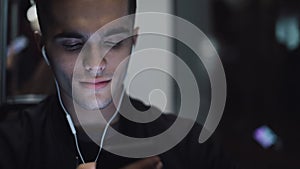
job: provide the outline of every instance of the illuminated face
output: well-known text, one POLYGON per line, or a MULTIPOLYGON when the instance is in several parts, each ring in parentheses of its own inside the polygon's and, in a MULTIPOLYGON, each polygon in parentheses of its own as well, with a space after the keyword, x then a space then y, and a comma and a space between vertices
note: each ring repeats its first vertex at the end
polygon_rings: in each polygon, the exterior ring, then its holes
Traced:
POLYGON ((127 70, 127 64, 133 42, 133 38, 125 38, 131 34, 133 28, 132 21, 113 24, 107 27, 105 25, 115 20, 128 14, 128 2, 123 0, 54 0, 51 6, 51 16, 53 20, 47 27, 47 33, 45 39, 45 47, 57 80, 60 86, 61 92, 63 98, 72 98, 76 104, 85 109, 90 110, 103 109, 112 103, 112 80, 114 75, 114 85, 113 89, 119 90, 123 82, 123 78, 127 70), (100 28, 102 29, 95 40, 90 40, 90 38, 100 28), (118 67, 119 73, 115 73, 118 67), (123 66, 119 68, 121 62, 123 66))

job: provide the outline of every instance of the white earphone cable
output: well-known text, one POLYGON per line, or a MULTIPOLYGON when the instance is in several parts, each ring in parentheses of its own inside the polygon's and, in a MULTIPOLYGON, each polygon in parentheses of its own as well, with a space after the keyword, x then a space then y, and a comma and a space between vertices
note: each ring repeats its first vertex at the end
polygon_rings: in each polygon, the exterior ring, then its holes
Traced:
MULTIPOLYGON (((66 117, 72 133, 74 136, 74 137, 76 148, 82 162, 85 164, 87 162, 85 162, 80 150, 76 132, 76 129, 74 125, 70 115, 66 109, 62 101, 61 96, 60 90, 59 86, 55 77, 54 76, 56 88, 58 96, 58 99, 61 106, 66 115, 66 117)), ((122 92, 120 97, 118 105, 115 112, 108 122, 107 123, 102 134, 100 143, 99 148, 99 150, 95 159, 95 163, 97 161, 100 155, 101 151, 103 147, 105 135, 106 135, 108 128, 113 120, 114 119, 115 119, 118 113, 124 96, 125 90, 125 86, 123 86, 122 92)), ((42 54, 47 64, 50 66, 50 61, 49 63, 48 58, 45 50, 45 46, 43 46, 42 49, 42 54)), ((131 50, 131 54, 133 52, 134 46, 133 46, 131 50)), ((126 73, 124 76, 124 80, 126 78, 127 72, 126 73)))
POLYGON ((95 162, 96 162, 99 157, 100 154, 103 147, 104 141, 105 136, 107 132, 109 126, 113 120, 117 116, 119 109, 120 111, 121 102, 124 96, 125 91, 124 87, 122 90, 123 90, 121 94, 121 95, 117 108, 115 112, 108 122, 107 123, 107 124, 104 129, 100 143, 100 148, 96 157, 95 162))
MULTIPOLYGON (((76 148, 82 162, 85 164, 87 162, 85 162, 80 150, 77 137, 76 130, 73 123, 69 113, 68 112, 65 107, 63 103, 61 98, 60 91, 57 81, 55 79, 55 83, 58 95, 59 102, 62 108, 66 115, 66 117, 68 121, 69 125, 75 140, 76 148)), ((98 159, 100 155, 101 151, 103 147, 105 135, 106 135, 108 128, 110 124, 117 115, 121 105, 121 102, 124 96, 125 90, 124 88, 123 88, 119 102, 117 108, 115 112, 108 122, 107 123, 102 134, 101 141, 100 140, 99 150, 96 157, 94 162, 96 162, 98 159)))
POLYGON ((82 162, 85 163, 85 162, 81 153, 78 143, 77 135, 76 134, 76 130, 74 126, 70 116, 68 112, 63 104, 60 93, 60 89, 56 80, 55 78, 55 83, 58 95, 59 102, 62 108, 66 115, 66 117, 68 121, 68 123, 72 132, 72 133, 74 136, 76 148, 82 162))

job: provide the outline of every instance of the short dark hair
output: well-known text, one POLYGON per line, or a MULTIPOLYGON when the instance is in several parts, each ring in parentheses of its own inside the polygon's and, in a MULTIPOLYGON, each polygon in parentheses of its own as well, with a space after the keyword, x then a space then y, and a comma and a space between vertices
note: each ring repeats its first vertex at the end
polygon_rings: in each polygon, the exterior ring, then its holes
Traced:
MULTIPOLYGON (((44 18, 42 19, 41 14, 40 16, 42 9, 44 12, 47 11, 49 9, 47 5, 47 3, 44 3, 42 2, 49 1, 51 0, 35 0, 35 1, 37 8, 38 17, 41 31, 43 33, 45 33, 44 27, 43 26, 45 21, 43 20, 44 18)), ((137 4, 136 0, 128 0, 128 14, 135 14, 136 12, 137 4)), ((49 18, 47 18, 47 19, 51 19, 49 18)))
MULTIPOLYGON (((136 12, 136 5, 137 7, 136 3, 137 5, 136 0, 128 0, 129 2, 129 10, 128 8, 129 14, 135 14, 136 12)), ((39 5, 41 0, 35 0, 35 2, 37 5, 38 7, 39 5)))

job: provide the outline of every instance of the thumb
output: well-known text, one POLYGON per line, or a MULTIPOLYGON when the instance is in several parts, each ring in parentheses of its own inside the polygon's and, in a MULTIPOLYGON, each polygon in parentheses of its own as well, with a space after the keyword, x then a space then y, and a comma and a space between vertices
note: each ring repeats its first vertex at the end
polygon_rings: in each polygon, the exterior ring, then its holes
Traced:
POLYGON ((91 162, 91 163, 82 164, 77 167, 77 169, 96 169, 96 163, 95 162, 91 162))
POLYGON ((159 157, 150 157, 152 158, 148 158, 138 161, 123 168, 121 169, 160 169, 162 168, 162 164, 159 157))

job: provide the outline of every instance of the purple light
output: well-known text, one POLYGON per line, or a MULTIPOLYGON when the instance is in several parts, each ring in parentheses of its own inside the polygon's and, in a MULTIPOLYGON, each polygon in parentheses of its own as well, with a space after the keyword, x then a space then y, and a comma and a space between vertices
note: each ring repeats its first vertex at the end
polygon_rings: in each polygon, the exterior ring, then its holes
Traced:
POLYGON ((276 140, 277 142, 277 137, 275 133, 267 126, 263 126, 261 127, 260 127, 254 131, 254 135, 253 136, 256 141, 264 148, 266 149, 270 147, 275 144, 276 140))

